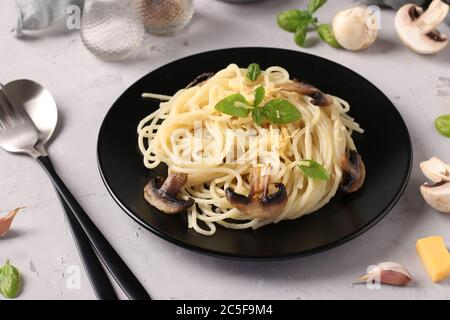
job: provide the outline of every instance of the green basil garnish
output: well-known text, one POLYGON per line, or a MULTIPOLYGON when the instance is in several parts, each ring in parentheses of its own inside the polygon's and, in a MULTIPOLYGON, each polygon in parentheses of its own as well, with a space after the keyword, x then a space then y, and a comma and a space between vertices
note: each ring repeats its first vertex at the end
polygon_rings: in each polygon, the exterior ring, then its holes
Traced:
POLYGON ((300 10, 292 9, 293 10, 288 10, 280 13, 277 18, 277 22, 280 27, 285 30, 289 32, 296 32, 300 24, 308 24, 312 21, 312 16, 310 12, 304 10, 300 10))
POLYGON ((309 20, 308 22, 299 24, 295 33, 294 39, 295 39, 296 44, 300 46, 300 47, 304 47, 307 35, 309 23, 309 20))
POLYGON ((223 99, 216 104, 215 109, 225 114, 237 117, 247 117, 251 111, 252 118, 257 125, 261 125, 266 120, 274 124, 287 124, 299 120, 302 116, 300 112, 292 103, 287 100, 281 99, 274 99, 269 101, 262 107, 258 106, 263 102, 265 95, 265 90, 263 86, 258 86, 255 91, 254 103, 251 105, 246 101, 245 97, 240 94, 233 94, 223 99))
POLYGON ((21 290, 22 283, 21 276, 17 268, 10 264, 7 260, 5 264, 0 270, 0 292, 4 297, 9 298, 16 298, 19 294, 21 290))
POLYGON ((435 120, 435 126, 438 132, 442 135, 446 137, 450 138, 450 115, 442 115, 435 120))
POLYGON ((327 43, 331 46, 335 48, 340 48, 340 46, 335 37, 334 36, 331 26, 327 24, 322 24, 317 28, 317 32, 322 40, 327 43))
POLYGON ((300 111, 290 102, 286 100, 282 99, 274 99, 265 104, 263 108, 264 117, 271 122, 275 124, 287 124, 298 120, 302 118, 300 111))
POLYGON ((259 64, 255 63, 253 63, 249 65, 247 69, 247 78, 251 81, 256 81, 261 73, 261 70, 259 64))
POLYGON ((227 97, 220 101, 216 104, 215 109, 223 113, 231 116, 240 117, 247 117, 250 112, 250 108, 245 106, 248 106, 248 102, 246 101, 245 97, 240 94, 234 94, 227 97))
POLYGON ((299 167, 307 177, 320 180, 327 181, 331 178, 330 177, 325 168, 320 164, 313 160, 303 160, 299 162, 299 167))
POLYGON ((328 1, 326 0, 310 0, 310 1, 307 8, 310 13, 314 13, 328 1))
POLYGON ((265 96, 265 90, 263 86, 259 86, 255 91, 254 105, 252 106, 256 107, 259 106, 262 102, 265 96))
POLYGON ((255 123, 259 126, 264 122, 265 118, 264 119, 264 114, 262 108, 256 107, 258 108, 253 109, 252 112, 252 117, 255 123))
POLYGON ((320 7, 321 7, 328 1, 324 0, 310 0, 306 10, 293 9, 282 12, 277 16, 277 22, 280 27, 286 31, 295 33, 294 39, 297 45, 304 48, 308 33, 309 30, 315 30, 319 36, 320 39, 335 48, 340 48, 340 46, 333 34, 332 29, 328 24, 324 24, 318 25, 318 19, 314 15, 320 7))

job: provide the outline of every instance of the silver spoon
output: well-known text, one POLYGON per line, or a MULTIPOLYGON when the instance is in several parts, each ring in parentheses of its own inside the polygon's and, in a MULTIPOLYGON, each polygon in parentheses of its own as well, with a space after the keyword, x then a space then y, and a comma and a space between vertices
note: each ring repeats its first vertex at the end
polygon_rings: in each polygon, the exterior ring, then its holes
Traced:
POLYGON ((28 154, 37 160, 48 174, 57 190, 69 222, 81 256, 98 299, 118 299, 106 274, 95 253, 96 252, 128 297, 132 299, 150 299, 148 294, 120 257, 93 223, 61 180, 54 169, 46 152, 45 145, 50 139, 56 128, 58 116, 56 104, 50 93, 42 85, 30 80, 17 80, 9 83, 4 87, 0 86, 3 104, 0 115, 0 145, 10 152, 19 152, 28 154), (12 121, 12 128, 7 122, 12 121))
MULTIPOLYGON (((56 128, 58 119, 58 114, 56 102, 48 91, 36 82, 29 80, 16 80, 3 86, 7 93, 14 98, 16 103, 23 106, 33 122, 38 132, 38 142, 35 148, 39 150, 41 154, 46 154, 45 146, 52 136, 56 128)), ((106 273, 82 228, 71 212, 69 207, 57 192, 59 197, 77 245, 78 250, 97 298, 101 300, 113 300, 118 299, 113 287, 106 273)))

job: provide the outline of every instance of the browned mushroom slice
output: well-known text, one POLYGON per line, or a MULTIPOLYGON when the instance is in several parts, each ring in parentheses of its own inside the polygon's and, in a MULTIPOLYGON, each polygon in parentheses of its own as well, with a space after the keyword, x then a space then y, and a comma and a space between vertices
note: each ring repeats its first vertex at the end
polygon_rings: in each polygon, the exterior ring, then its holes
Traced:
POLYGON ((300 94, 308 96, 312 98, 312 104, 317 106, 324 107, 331 105, 333 101, 330 96, 323 93, 317 88, 310 84, 294 79, 293 82, 288 83, 283 85, 280 89, 288 91, 296 92, 300 94))
POLYGON ((204 82, 208 80, 216 74, 213 73, 204 73, 196 77, 191 83, 190 82, 186 88, 187 89, 188 89, 204 82))
POLYGON ((265 176, 260 179, 258 169, 253 168, 250 175, 250 188, 249 195, 245 196, 237 193, 231 188, 226 188, 226 198, 230 203, 242 212, 252 217, 261 219, 275 217, 285 208, 288 198, 285 186, 281 183, 274 184, 278 190, 278 191, 270 195, 268 193, 270 181, 270 176, 265 176), (262 192, 262 197, 258 198, 256 194, 262 192))
POLYGON ((341 166, 343 174, 340 186, 341 190, 347 193, 352 193, 360 189, 364 182, 365 178, 365 166, 360 155, 354 150, 348 150, 341 160, 341 166))
POLYGON ((164 182, 163 177, 157 177, 151 180, 144 188, 144 198, 153 206, 165 213, 172 214, 180 213, 193 205, 194 201, 190 198, 186 199, 181 199, 176 196, 187 181, 187 174, 181 173, 170 173, 164 182))

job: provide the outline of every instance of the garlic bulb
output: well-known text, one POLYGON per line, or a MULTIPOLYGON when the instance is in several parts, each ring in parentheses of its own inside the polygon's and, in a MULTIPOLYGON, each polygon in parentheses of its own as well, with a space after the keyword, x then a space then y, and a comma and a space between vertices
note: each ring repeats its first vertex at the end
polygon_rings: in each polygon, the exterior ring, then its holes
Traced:
POLYGON ((355 51, 365 49, 372 45, 377 38, 378 32, 377 20, 374 12, 367 7, 360 6, 338 12, 333 21, 332 26, 334 35, 339 44, 344 48, 348 50, 355 51))

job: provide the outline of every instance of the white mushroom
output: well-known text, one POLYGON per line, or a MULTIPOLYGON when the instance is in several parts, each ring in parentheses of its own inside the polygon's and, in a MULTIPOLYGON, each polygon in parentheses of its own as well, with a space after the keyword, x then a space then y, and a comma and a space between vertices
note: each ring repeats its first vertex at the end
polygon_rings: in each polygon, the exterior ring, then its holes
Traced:
POLYGON ((374 12, 367 7, 358 6, 356 7, 341 11, 337 14, 333 20, 332 26, 334 35, 340 45, 347 50, 356 51, 368 48, 376 40, 378 33, 377 19, 376 18, 374 12))
POLYGON ((439 182, 434 184, 428 184, 426 183, 420 186, 420 190, 426 202, 431 206, 438 211, 446 213, 450 213, 450 182, 439 182))
POLYGON ((450 166, 441 160, 433 156, 430 160, 424 161, 420 163, 420 168, 425 176, 430 180, 435 183, 443 181, 450 181, 450 166))
POLYGON ((447 15, 449 11, 449 6, 440 0, 434 0, 432 2, 426 11, 414 4, 407 4, 400 8, 396 15, 395 22, 395 27, 400 38, 405 45, 414 51, 421 54, 433 54, 439 52, 447 46, 448 42, 447 36, 435 29, 440 25, 447 15))
POLYGON ((420 186, 421 193, 427 203, 438 211, 443 212, 450 213, 450 166, 441 160, 435 157, 421 163, 420 162, 420 167, 425 176, 430 179, 433 183, 426 183, 420 186))

